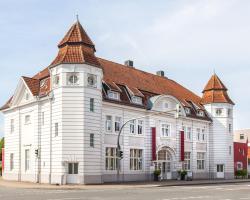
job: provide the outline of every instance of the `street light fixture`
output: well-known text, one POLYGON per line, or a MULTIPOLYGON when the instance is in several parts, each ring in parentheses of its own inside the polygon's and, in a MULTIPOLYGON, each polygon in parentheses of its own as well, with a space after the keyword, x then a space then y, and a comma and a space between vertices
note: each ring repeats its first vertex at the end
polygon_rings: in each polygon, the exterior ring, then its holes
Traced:
POLYGON ((118 134, 117 141, 117 150, 116 154, 117 158, 117 182, 121 181, 120 180, 120 169, 121 164, 120 162, 122 158, 123 160, 123 151, 121 151, 120 142, 120 138, 122 131, 126 124, 128 124, 130 122, 135 120, 144 118, 157 115, 163 114, 167 114, 175 111, 175 118, 179 118, 179 117, 181 114, 181 108, 180 104, 177 104, 175 109, 163 112, 149 114, 149 115, 142 116, 130 119, 125 122, 121 127, 118 134))

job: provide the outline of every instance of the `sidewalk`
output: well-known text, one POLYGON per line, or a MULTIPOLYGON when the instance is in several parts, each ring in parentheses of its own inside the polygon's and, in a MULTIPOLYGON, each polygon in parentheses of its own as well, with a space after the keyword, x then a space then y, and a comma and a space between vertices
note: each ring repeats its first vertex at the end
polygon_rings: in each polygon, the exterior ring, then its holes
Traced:
POLYGON ((20 188, 21 189, 56 189, 60 190, 64 189, 69 190, 86 190, 107 189, 119 189, 140 188, 147 188, 158 187, 177 186, 181 186, 202 185, 223 184, 236 184, 249 182, 250 184, 250 179, 245 179, 223 180, 205 180, 183 181, 178 181, 174 180, 155 182, 129 182, 116 184, 116 183, 109 184, 93 185, 61 185, 61 186, 46 184, 41 184, 26 182, 9 181, 3 180, 1 176, 0 179, 0 187, 20 188))

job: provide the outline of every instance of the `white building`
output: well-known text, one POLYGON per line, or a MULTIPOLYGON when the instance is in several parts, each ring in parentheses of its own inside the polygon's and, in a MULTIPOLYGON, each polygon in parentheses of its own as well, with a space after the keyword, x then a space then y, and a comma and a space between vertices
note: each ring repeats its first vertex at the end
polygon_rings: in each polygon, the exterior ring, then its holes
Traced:
POLYGON ((95 56, 95 46, 82 27, 77 21, 70 29, 58 46, 60 51, 51 65, 31 78, 22 77, 12 98, 1 109, 5 119, 5 168, 3 177, 7 180, 29 181, 33 182, 67 184, 71 183, 84 184, 110 182, 117 181, 116 170, 116 154, 117 136, 122 124, 129 119, 149 115, 132 121, 122 130, 121 147, 124 155, 121 161, 120 179, 125 181, 152 180, 152 168, 161 168, 161 179, 176 179, 178 169, 185 169, 193 172, 193 179, 223 178, 228 179, 234 178, 233 159, 233 103, 227 95, 227 89, 216 75, 212 76, 204 90, 202 98, 172 80, 165 77, 162 71, 154 75, 135 68, 132 61, 127 61, 124 66, 95 56), (181 114, 179 118, 175 118, 175 112, 163 113, 162 111, 175 110, 177 104, 181 104, 181 114), (184 141, 182 138, 183 130, 185 134, 184 141))

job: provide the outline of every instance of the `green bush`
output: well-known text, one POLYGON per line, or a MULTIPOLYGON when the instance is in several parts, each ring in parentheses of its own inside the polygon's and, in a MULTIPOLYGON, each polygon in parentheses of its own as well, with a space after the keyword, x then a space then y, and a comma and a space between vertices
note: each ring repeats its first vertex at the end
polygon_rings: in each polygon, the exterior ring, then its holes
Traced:
POLYGON ((161 170, 157 169, 154 171, 154 175, 157 176, 159 176, 161 174, 161 170))
POLYGON ((248 172, 246 172, 248 171, 244 169, 242 170, 238 170, 235 172, 235 176, 238 178, 239 177, 243 178, 247 177, 248 172))

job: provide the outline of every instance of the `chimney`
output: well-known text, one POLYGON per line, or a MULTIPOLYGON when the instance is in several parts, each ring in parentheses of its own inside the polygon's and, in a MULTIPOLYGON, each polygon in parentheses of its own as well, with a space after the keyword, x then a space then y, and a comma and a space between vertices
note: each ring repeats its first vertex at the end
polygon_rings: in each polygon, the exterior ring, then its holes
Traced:
POLYGON ((165 71, 158 71, 157 70, 156 75, 163 77, 165 77, 164 72, 165 71))
POLYGON ((129 67, 133 67, 133 61, 131 60, 126 60, 124 63, 125 65, 129 67))

